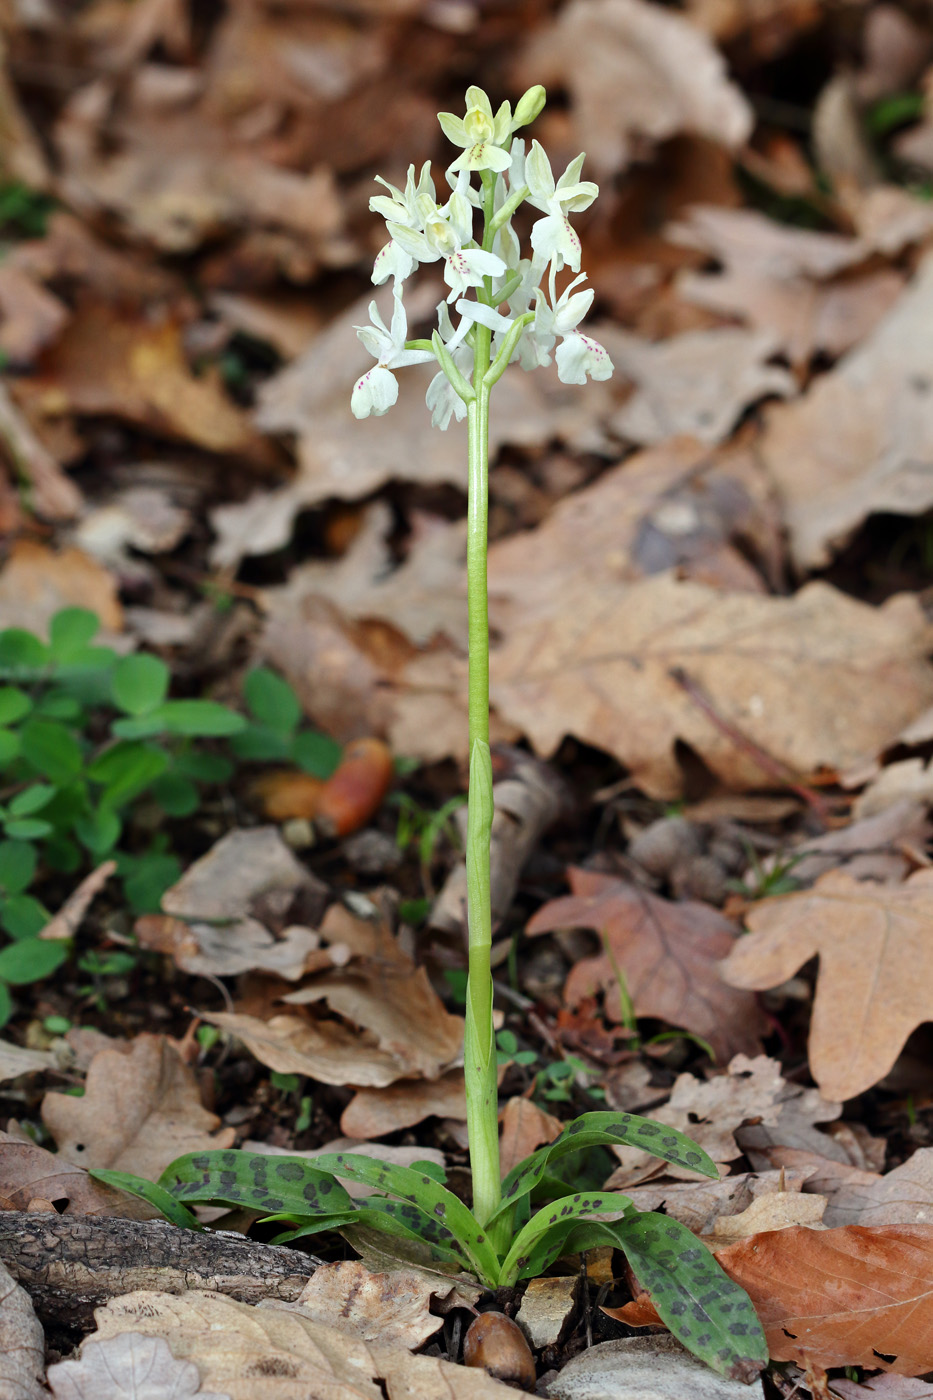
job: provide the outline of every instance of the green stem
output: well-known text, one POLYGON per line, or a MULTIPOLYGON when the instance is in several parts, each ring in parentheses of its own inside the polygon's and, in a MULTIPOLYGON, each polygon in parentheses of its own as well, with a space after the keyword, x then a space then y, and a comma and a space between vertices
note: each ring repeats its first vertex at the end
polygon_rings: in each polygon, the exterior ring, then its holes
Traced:
POLYGON ((490 387, 483 381, 490 366, 491 330, 478 324, 475 328, 473 385, 476 397, 468 404, 469 474, 467 567, 469 658, 469 718, 470 774, 466 860, 469 946, 469 975, 466 1000, 465 1069, 468 1132, 473 1185, 473 1208, 476 1218, 484 1225, 500 1202, 497 1065, 492 1020, 490 841, 493 812, 492 774, 489 744, 489 639, 487 589, 488 479, 488 422, 490 387))

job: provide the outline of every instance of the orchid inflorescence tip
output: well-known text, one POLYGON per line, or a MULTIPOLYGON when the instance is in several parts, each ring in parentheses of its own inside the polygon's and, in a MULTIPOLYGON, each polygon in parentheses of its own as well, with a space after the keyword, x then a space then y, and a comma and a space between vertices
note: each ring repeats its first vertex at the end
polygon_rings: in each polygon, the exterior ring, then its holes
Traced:
POLYGON ((580 272, 581 246, 568 215, 586 210, 599 194, 597 184, 580 179, 585 155, 579 154, 556 181, 543 147, 534 139, 528 151, 514 133, 537 117, 545 105, 544 88, 530 87, 513 110, 505 101, 494 114, 487 93, 475 85, 467 89, 465 117, 443 112, 437 115, 444 134, 461 151, 446 170, 450 197, 440 206, 428 161, 418 171, 410 164, 404 190, 376 177, 387 192, 371 198, 370 209, 384 217, 389 239, 376 257, 371 280, 377 285, 393 282, 393 312, 387 327, 374 302, 370 304, 371 325, 356 327, 359 338, 378 363, 357 381, 350 401, 355 417, 383 416, 398 400, 397 369, 434 360, 441 366, 428 387, 426 401, 434 425, 445 430, 452 417, 461 421, 475 392, 474 327, 484 326, 492 333, 487 388, 514 359, 527 371, 556 361, 559 379, 571 385, 610 378, 614 366, 604 347, 578 329, 594 298, 592 289, 576 290, 587 278, 580 272), (441 262, 448 295, 437 307, 437 329, 431 341, 409 342, 402 286, 421 263, 441 262), (524 257, 511 223, 515 211, 525 202, 541 213, 530 232, 531 257, 524 257), (558 296, 556 278, 566 267, 577 274, 558 296), (479 212, 484 227, 479 242, 474 235, 474 219, 479 212))

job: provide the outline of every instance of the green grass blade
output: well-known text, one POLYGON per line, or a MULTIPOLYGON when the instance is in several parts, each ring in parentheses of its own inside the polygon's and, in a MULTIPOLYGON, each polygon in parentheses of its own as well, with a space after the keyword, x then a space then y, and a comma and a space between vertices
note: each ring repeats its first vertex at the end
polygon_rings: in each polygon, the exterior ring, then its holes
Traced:
POLYGON ((245 1207, 266 1214, 284 1213, 304 1217, 353 1211, 356 1207, 347 1192, 330 1174, 300 1157, 260 1154, 230 1149, 187 1154, 170 1164, 158 1182, 177 1199, 193 1202, 214 1202, 245 1207))
POLYGON ((484 1230, 466 1206, 451 1192, 427 1175, 411 1169, 352 1153, 323 1154, 315 1159, 316 1164, 343 1178, 362 1182, 410 1204, 434 1219, 439 1227, 447 1228, 459 1243, 474 1270, 489 1286, 496 1286, 499 1274, 499 1261, 484 1230))
POLYGON ((123 1190, 142 1199, 159 1210, 168 1221, 181 1228, 200 1231, 204 1228, 190 1210, 160 1185, 124 1172, 106 1169, 89 1168, 88 1172, 91 1177, 106 1184, 123 1190))
POLYGON ((551 1232, 557 1232, 555 1242, 559 1249, 570 1225, 584 1217, 599 1216, 606 1220, 618 1219, 632 1204, 630 1197, 612 1192, 593 1193, 580 1193, 560 1199, 538 1211, 518 1234, 501 1267, 500 1284, 506 1287, 514 1284, 523 1271, 528 1268, 533 1248, 551 1232))
POLYGON ((720 1374, 749 1383, 768 1361, 768 1348, 761 1325, 747 1293, 726 1274, 712 1254, 683 1224, 669 1217, 651 1212, 630 1216, 614 1228, 618 1245, 625 1253, 642 1287, 647 1291, 662 1321, 686 1348, 720 1374))

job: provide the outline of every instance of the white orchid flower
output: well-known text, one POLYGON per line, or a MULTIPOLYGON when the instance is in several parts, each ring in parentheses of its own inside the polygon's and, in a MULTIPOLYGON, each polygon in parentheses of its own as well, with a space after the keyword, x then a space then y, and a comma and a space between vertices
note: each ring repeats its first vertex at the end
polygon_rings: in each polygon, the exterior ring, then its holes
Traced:
POLYGON ((426 160, 416 180, 414 163, 408 167, 405 191, 400 190, 378 175, 374 179, 390 192, 389 196, 377 195, 370 197, 369 210, 380 214, 387 223, 403 224, 412 227, 418 227, 418 213, 417 202, 423 195, 435 200, 436 191, 430 175, 431 162, 426 160))
POLYGON ((506 265, 498 255, 476 247, 473 238, 473 207, 464 192, 469 176, 464 172, 443 209, 427 197, 418 199, 419 229, 393 224, 388 225, 393 240, 407 255, 421 263, 444 260, 444 280, 451 289, 446 300, 451 301, 471 288, 482 286, 485 276, 498 276, 506 271, 506 265))
MULTIPOLYGON (((426 161, 416 179, 414 164, 409 164, 404 192, 378 175, 374 178, 389 191, 389 196, 377 195, 370 198, 369 207, 371 211, 381 214, 387 223, 414 228, 419 227, 418 200, 425 197, 432 202, 437 194, 430 173, 431 163, 426 161)), ((378 253, 374 263, 371 280, 377 285, 382 285, 391 277, 398 283, 411 275, 417 264, 416 260, 409 256, 395 240, 390 240, 378 253)))
POLYGON ((351 411, 356 418, 361 419, 370 416, 382 416, 394 405, 398 397, 398 383, 392 371, 406 366, 435 360, 433 352, 428 350, 406 349, 407 329, 407 318, 400 291, 396 286, 391 328, 386 327, 374 301, 370 303, 369 312, 373 325, 355 327, 359 339, 378 362, 376 366, 361 377, 354 386, 351 398, 351 411))
POLYGON ((464 148, 463 153, 449 166, 449 173, 462 171, 471 172, 490 170, 498 172, 507 170, 510 165, 510 154, 504 147, 513 129, 510 103, 504 101, 494 116, 489 98, 483 90, 472 85, 466 92, 466 114, 463 119, 446 112, 437 115, 444 134, 456 146, 464 148))
POLYGON ((576 292, 575 288, 587 278, 582 273, 569 284, 554 305, 550 306, 540 288, 536 289, 535 320, 529 328, 528 338, 534 345, 539 356, 537 364, 549 364, 552 350, 558 336, 562 342, 555 354, 559 380, 569 384, 584 384, 588 375, 595 380, 607 380, 613 372, 613 364, 604 347, 594 340, 579 333, 576 328, 591 308, 594 297, 593 289, 576 292))
POLYGON ((579 237, 570 225, 567 213, 585 211, 598 195, 598 187, 594 182, 578 180, 585 157, 583 153, 577 156, 556 183, 546 153, 537 141, 533 141, 530 152, 524 162, 524 177, 530 191, 528 202, 546 214, 544 219, 536 221, 531 231, 531 244, 536 255, 547 258, 559 272, 565 264, 578 273, 580 266, 581 250, 579 237))

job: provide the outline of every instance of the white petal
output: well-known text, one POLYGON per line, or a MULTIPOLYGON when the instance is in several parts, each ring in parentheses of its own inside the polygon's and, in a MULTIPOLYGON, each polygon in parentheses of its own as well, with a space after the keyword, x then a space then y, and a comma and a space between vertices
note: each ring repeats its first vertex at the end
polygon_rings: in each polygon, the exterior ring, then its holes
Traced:
POLYGON ((574 334, 566 337, 556 351, 556 360, 559 378, 563 383, 584 385, 588 374, 593 380, 608 380, 614 371, 612 361, 603 346, 586 336, 574 334))
POLYGON ((433 362, 436 358, 433 350, 411 349, 402 349, 393 354, 391 358, 384 361, 385 366, 394 370, 412 365, 433 362))
POLYGON ((405 253, 417 261, 422 262, 436 261, 438 255, 433 250, 424 235, 420 232, 399 224, 392 223, 387 225, 387 229, 393 241, 398 243, 405 253))
POLYGON ((467 90, 465 96, 465 105, 467 109, 479 108, 492 121, 493 112, 490 100, 484 89, 472 84, 467 90))
POLYGON ((469 145, 469 139, 466 135, 463 120, 452 113, 443 112, 438 114, 438 120, 444 134, 451 143, 460 147, 465 147, 469 145))
POLYGON ((572 295, 565 301, 566 292, 561 298, 555 313, 554 326, 557 333, 563 336, 570 334, 583 319, 591 307, 595 294, 593 288, 572 295))
POLYGON ((511 318, 482 303, 463 299, 456 303, 455 310, 468 322, 477 322, 489 328, 495 332, 507 332, 513 323, 511 318))
POLYGON ((353 328, 357 331, 357 336, 370 355, 379 361, 391 348, 391 342, 387 332, 372 326, 358 326, 353 328))
POLYGON ((390 335, 393 348, 396 352, 403 350, 407 336, 407 316, 402 298, 401 289, 396 285, 393 295, 394 303, 390 335))
POLYGON ((432 426, 447 430, 452 415, 460 422, 466 415, 466 405, 453 388, 441 370, 430 382, 425 399, 426 405, 432 412, 432 426))
POLYGON ((558 272, 566 265, 578 272, 580 266, 581 250, 579 239, 567 220, 559 215, 553 214, 534 223, 531 233, 531 242, 534 253, 553 262, 558 272))
POLYGON ((538 140, 533 140, 531 148, 525 162, 525 180, 529 187, 531 201, 539 207, 543 207, 548 199, 554 194, 555 184, 549 160, 538 140))
POLYGON ((592 182, 581 182, 564 188, 558 187, 555 193, 554 200, 564 212, 580 212, 590 207, 598 195, 598 185, 592 182))
POLYGON ((356 418, 361 419, 370 416, 382 416, 394 405, 398 397, 398 383, 394 376, 388 369, 377 365, 358 380, 351 395, 351 411, 356 418))
POLYGON ((372 280, 375 285, 382 285, 391 277, 397 281, 404 281, 414 270, 416 263, 394 240, 390 240, 378 253, 373 266, 372 280))

